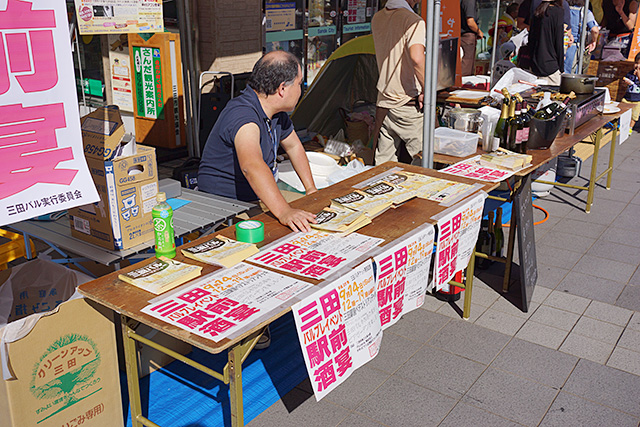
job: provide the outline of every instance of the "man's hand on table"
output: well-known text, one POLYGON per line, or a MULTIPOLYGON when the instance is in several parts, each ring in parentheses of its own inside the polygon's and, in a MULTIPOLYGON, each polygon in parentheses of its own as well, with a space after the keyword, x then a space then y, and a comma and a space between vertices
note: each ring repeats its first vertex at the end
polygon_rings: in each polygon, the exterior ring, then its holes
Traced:
POLYGON ((301 231, 302 232, 307 232, 311 230, 310 223, 316 224, 315 214, 299 209, 290 208, 284 211, 278 218, 280 223, 291 228, 295 232, 301 231))

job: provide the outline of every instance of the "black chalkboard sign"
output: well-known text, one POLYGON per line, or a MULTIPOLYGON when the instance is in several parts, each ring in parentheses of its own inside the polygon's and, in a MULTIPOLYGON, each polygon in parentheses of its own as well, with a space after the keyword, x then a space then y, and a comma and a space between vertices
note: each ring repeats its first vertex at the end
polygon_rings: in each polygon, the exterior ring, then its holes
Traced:
POLYGON ((513 208, 517 223, 516 230, 518 242, 520 269, 520 276, 523 311, 527 312, 538 277, 534 228, 532 199, 531 186, 531 173, 523 181, 515 196, 513 208))

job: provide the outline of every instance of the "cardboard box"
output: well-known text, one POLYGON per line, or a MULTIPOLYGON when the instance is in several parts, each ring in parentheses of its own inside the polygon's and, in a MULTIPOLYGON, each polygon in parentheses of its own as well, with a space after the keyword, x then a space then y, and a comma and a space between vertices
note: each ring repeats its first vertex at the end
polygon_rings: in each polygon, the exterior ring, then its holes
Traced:
MULTIPOLYGON (((103 308, 96 308, 85 299, 80 298, 59 303, 56 311, 50 311, 45 314, 38 312, 0 327, 6 357, 1 358, 3 375, 0 379, 0 426, 7 427, 37 426, 98 425, 120 426, 124 425, 118 370, 114 326, 109 314, 103 314, 103 308)), ((53 263, 40 260, 34 260, 17 267, 0 279, 4 284, 0 286, 1 293, 9 300, 2 303, 2 319, 9 318, 13 308, 23 305, 25 291, 40 296, 41 291, 47 287, 45 275, 65 276, 63 280, 50 283, 45 297, 59 295, 74 290, 77 282, 73 277, 75 273, 68 269, 69 276, 57 273, 56 269, 65 268, 53 263), (45 281, 32 283, 27 281, 36 278, 39 273, 45 281)))
POLYGON ((135 140, 122 142, 124 134, 124 127, 117 107, 105 107, 81 118, 84 149, 87 162, 101 200, 96 203, 75 208, 69 210, 71 233, 74 237, 108 249, 126 249, 153 239, 153 229, 151 211, 156 202, 155 197, 158 190, 157 167, 154 148, 134 144, 135 140))

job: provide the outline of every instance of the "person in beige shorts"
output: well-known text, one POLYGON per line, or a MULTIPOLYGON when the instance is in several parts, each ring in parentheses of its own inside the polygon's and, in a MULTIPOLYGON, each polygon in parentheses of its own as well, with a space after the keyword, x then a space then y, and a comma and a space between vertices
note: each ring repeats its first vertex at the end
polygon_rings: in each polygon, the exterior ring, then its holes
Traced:
POLYGON ((403 141, 410 156, 414 158, 422 151, 423 129, 423 118, 422 107, 424 80, 425 48, 425 36, 426 30, 424 20, 412 10, 419 0, 388 0, 385 8, 376 13, 372 20, 372 30, 379 74, 377 85, 378 95, 376 105, 376 130, 379 134, 374 135, 375 147, 375 164, 379 165, 387 161, 397 161, 400 147, 403 141))

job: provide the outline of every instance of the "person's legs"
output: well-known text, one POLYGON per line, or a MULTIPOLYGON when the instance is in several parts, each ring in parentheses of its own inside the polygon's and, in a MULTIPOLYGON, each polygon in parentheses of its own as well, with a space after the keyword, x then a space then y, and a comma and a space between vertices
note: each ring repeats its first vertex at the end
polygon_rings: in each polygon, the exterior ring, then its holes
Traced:
POLYGON ((394 130, 394 125, 390 114, 392 110, 391 109, 384 119, 379 134, 375 155, 375 165, 379 165, 388 161, 398 161, 397 152, 397 148, 399 145, 399 140, 394 130))
POLYGON ((466 33, 461 35, 461 47, 463 51, 463 57, 461 61, 461 70, 462 76, 467 76, 474 75, 475 56, 476 48, 476 35, 473 33, 466 33))
POLYGON ((623 98, 621 102, 627 104, 631 104, 633 105, 631 122, 630 125, 630 130, 632 131, 636 122, 637 122, 640 117, 640 102, 632 102, 627 100, 623 98))
POLYGON ((572 73, 573 63, 574 65, 577 50, 577 46, 575 43, 573 44, 567 48, 567 50, 565 54, 564 69, 564 73, 572 73))
POLYGON ((407 151, 412 159, 423 150, 423 132, 424 116, 422 112, 418 110, 416 106, 412 105, 406 105, 390 111, 394 124, 393 129, 398 136, 400 140, 404 141, 407 151))

